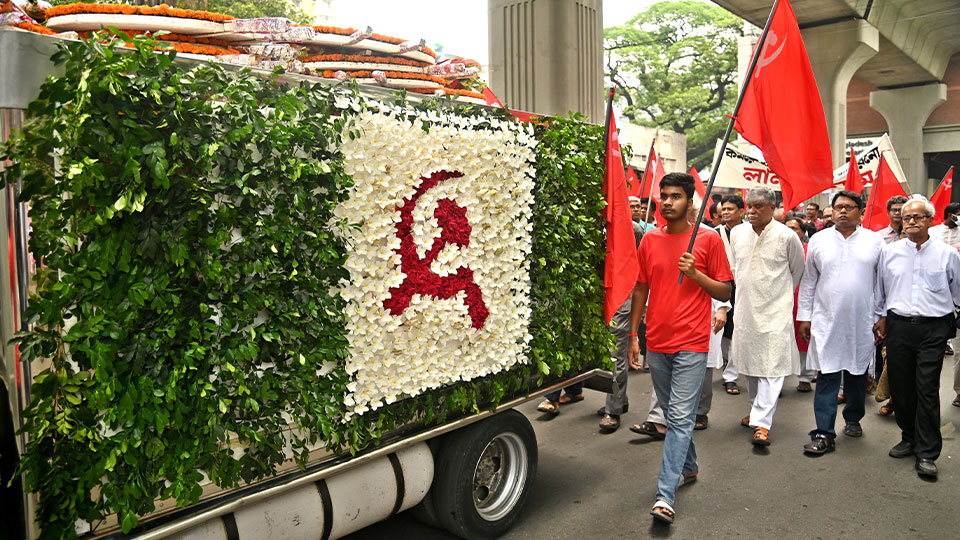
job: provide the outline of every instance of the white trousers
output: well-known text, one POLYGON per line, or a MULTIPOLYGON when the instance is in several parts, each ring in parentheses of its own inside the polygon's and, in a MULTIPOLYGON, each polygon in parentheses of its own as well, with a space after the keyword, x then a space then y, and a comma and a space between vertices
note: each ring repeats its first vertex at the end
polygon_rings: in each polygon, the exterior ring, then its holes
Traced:
POLYGON ((730 354, 731 342, 732 342, 731 338, 723 337, 721 341, 721 349, 722 357, 727 363, 722 375, 724 383, 729 382, 737 382, 739 375, 739 371, 733 362, 730 354))
POLYGON ((772 422, 785 377, 762 377, 746 376, 748 387, 748 394, 752 402, 749 425, 753 427, 762 427, 768 429, 772 428, 772 422))
POLYGON ((808 353, 804 351, 800 351, 801 363, 801 371, 798 377, 798 381, 801 382, 812 383, 817 374, 817 369, 811 369, 807 364, 807 357, 808 353))

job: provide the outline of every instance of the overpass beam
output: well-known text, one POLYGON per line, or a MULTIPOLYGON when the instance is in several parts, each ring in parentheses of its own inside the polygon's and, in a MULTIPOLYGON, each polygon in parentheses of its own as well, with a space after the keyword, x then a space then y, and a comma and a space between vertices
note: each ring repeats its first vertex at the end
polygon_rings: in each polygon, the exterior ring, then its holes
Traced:
POLYGON ((822 99, 831 146, 834 168, 845 163, 846 119, 847 90, 850 80, 859 68, 879 51, 879 31, 864 20, 849 20, 802 30, 803 38, 822 99))
POLYGON ((934 83, 920 86, 872 91, 869 97, 870 106, 884 116, 887 123, 891 142, 897 154, 912 191, 927 195, 931 194, 923 154, 923 127, 931 113, 946 100, 947 85, 940 83, 934 83))

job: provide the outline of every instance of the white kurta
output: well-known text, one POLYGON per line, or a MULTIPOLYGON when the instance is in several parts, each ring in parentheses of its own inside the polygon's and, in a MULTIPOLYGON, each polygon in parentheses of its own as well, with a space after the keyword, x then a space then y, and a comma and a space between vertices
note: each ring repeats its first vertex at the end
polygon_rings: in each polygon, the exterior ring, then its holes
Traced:
POLYGON ((875 354, 875 348, 872 328, 876 320, 874 305, 874 292, 877 268, 885 242, 878 233, 859 227, 846 239, 838 230, 831 228, 814 235, 809 242, 804 274, 799 288, 797 321, 811 321, 811 339, 808 355, 808 365, 825 373, 833 373, 844 370, 857 375, 865 373, 869 369, 875 354))
POLYGON ((794 291, 803 274, 804 258, 803 246, 797 234, 781 223, 772 219, 758 236, 749 222, 739 225, 731 231, 731 246, 736 263, 734 274, 736 286, 736 308, 734 312, 734 331, 732 339, 732 355, 741 374, 758 377, 780 377, 800 373, 800 358, 794 335, 793 312, 794 291))
MULTIPOLYGON (((722 367, 722 360, 721 349, 723 333, 722 327, 719 332, 714 333, 712 324, 714 319, 711 316, 711 321, 710 338, 707 359, 707 368, 718 368, 722 367)), ((712 299, 712 314, 715 314, 719 308, 724 307, 729 311, 732 306, 729 301, 720 301, 716 299, 712 299)))

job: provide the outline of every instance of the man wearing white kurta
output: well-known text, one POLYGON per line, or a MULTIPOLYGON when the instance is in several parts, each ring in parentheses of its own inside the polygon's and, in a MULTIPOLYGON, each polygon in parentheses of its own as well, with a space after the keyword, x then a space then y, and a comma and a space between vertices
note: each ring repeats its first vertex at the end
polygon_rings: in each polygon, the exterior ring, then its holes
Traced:
POLYGON ((749 394, 752 404, 750 415, 741 421, 742 425, 754 428, 752 443, 762 446, 770 445, 769 432, 785 376, 800 373, 800 358, 795 339, 793 320, 793 293, 803 275, 804 253, 799 237, 790 229, 772 218, 777 207, 775 191, 763 185, 750 191, 745 201, 747 222, 734 228, 731 233, 731 247, 736 263, 734 274, 737 292, 732 351, 741 375, 746 376, 749 394))
POLYGON ((877 267, 885 241, 879 234, 859 226, 864 205, 862 198, 852 191, 841 191, 834 196, 832 203, 835 226, 811 237, 808 247, 804 273, 799 289, 797 317, 801 339, 809 343, 808 363, 820 371, 814 399, 816 427, 810 434, 812 441, 803 447, 807 455, 818 455, 835 450, 835 423, 838 405, 836 397, 843 377, 846 402, 843 411, 845 423, 844 434, 854 437, 861 437, 867 376, 875 351, 872 327, 877 319, 875 315, 874 294, 877 267))

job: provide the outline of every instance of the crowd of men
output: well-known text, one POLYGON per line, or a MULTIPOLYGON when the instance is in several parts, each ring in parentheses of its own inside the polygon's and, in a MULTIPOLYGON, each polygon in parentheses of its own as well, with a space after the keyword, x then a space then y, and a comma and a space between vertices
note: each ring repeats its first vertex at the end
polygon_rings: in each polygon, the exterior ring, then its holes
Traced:
MULTIPOLYGON (((813 392, 813 428, 803 453, 814 457, 836 450, 836 415, 841 402, 845 436, 860 437, 868 392, 891 397, 879 413, 894 414, 902 437, 888 452, 894 458, 914 457, 917 475, 935 480, 941 447, 939 383, 943 360, 957 331, 956 306, 960 305, 960 204, 953 203, 941 210, 945 223, 932 227, 936 209, 922 196, 892 198, 886 203, 890 225, 877 233, 861 225, 865 202, 859 193, 844 190, 834 194, 827 209, 808 202, 802 214, 786 212, 778 203, 776 192, 767 187, 754 188, 744 198, 730 194, 713 201, 688 253, 697 213, 692 176, 673 172, 660 181, 660 202, 630 198, 640 269, 634 292, 615 315, 610 327, 619 342, 614 371, 619 388, 599 411, 601 432, 615 432, 626 409, 627 368, 650 370, 654 390, 647 419, 629 429, 665 442, 652 516, 659 521, 673 523, 676 488, 696 480, 699 469, 692 431, 707 428, 712 394, 713 369, 723 369, 723 387, 728 394, 739 394, 738 377, 745 377, 751 412, 739 422, 750 430, 753 445, 770 446, 775 412, 787 376, 798 375, 797 392, 813 392)), ((556 415, 559 404, 582 400, 582 388, 570 388, 547 397, 538 410, 556 415)), ((954 406, 960 407, 960 367, 954 358, 954 406)))

